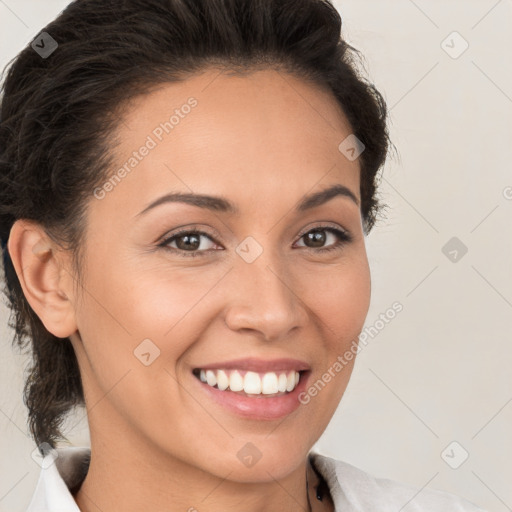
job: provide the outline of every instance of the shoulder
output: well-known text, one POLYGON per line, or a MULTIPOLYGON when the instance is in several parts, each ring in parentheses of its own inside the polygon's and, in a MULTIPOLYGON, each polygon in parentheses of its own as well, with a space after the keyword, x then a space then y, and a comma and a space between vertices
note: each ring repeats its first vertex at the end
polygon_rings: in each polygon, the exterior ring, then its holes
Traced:
POLYGON ((451 493, 426 487, 422 488, 416 487, 390 479, 377 477, 346 462, 322 455, 316 452, 310 452, 311 461, 327 482, 337 510, 355 511, 366 510, 379 510, 379 512, 395 512, 399 509, 403 512, 486 512, 485 510, 463 498, 451 493))

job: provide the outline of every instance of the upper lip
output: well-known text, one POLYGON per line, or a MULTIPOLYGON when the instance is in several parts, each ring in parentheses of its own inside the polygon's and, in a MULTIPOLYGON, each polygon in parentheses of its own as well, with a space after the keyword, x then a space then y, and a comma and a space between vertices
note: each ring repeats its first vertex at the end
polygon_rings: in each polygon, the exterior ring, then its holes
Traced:
POLYGON ((248 371, 260 372, 285 371, 297 371, 310 370, 310 365, 303 361, 291 358, 283 358, 267 360, 256 358, 245 358, 233 360, 213 363, 196 367, 204 370, 213 369, 238 369, 248 371))

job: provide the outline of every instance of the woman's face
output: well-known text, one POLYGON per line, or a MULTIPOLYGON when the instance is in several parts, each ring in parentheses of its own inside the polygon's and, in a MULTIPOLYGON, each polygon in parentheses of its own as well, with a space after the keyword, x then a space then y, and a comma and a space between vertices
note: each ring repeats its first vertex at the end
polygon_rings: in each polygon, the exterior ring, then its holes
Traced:
POLYGON ((354 360, 339 368, 338 357, 354 346, 368 312, 370 297, 370 278, 360 211, 359 160, 345 157, 338 146, 352 131, 332 95, 287 74, 268 70, 236 77, 210 70, 180 83, 167 84, 129 104, 117 134, 121 142, 115 150, 116 159, 110 183, 91 192, 86 233, 83 297, 73 301, 77 330, 71 338, 80 364, 88 409, 91 443, 183 462, 207 472, 241 482, 283 477, 299 466, 329 422, 347 386, 354 360), (219 199, 191 202, 163 201, 152 207, 147 206, 168 194, 209 195, 219 199), (327 200, 303 204, 307 197, 337 185, 351 192, 333 195, 327 200), (271 392, 295 385, 295 370, 300 370, 298 388, 275 397, 271 392), (225 388, 229 384, 236 388, 243 385, 256 397, 225 388), (208 382, 201 382, 199 369, 208 369, 208 382), (348 233, 351 242, 332 229, 348 233), (318 380, 316 394, 307 392, 318 380), (266 393, 257 394, 260 383, 266 393))

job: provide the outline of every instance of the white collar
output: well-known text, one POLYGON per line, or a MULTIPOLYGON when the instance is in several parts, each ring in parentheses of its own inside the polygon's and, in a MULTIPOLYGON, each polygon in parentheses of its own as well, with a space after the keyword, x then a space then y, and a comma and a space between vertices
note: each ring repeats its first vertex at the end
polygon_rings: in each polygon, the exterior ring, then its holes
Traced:
POLYGON ((85 475, 81 470, 90 459, 90 447, 84 447, 65 446, 49 452, 41 461, 42 466, 39 478, 31 501, 26 512, 80 512, 70 490, 82 480, 85 475))

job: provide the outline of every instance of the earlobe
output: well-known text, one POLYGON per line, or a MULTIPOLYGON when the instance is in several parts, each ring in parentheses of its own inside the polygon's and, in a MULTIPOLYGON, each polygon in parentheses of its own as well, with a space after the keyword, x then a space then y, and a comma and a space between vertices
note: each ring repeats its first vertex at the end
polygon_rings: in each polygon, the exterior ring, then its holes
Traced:
POLYGON ((24 294, 31 307, 40 319, 47 330, 56 336, 62 338, 68 337, 77 330, 74 307, 69 299, 73 277, 67 272, 58 256, 58 248, 45 232, 43 227, 33 221, 18 219, 11 229, 8 241, 8 250, 24 294))

